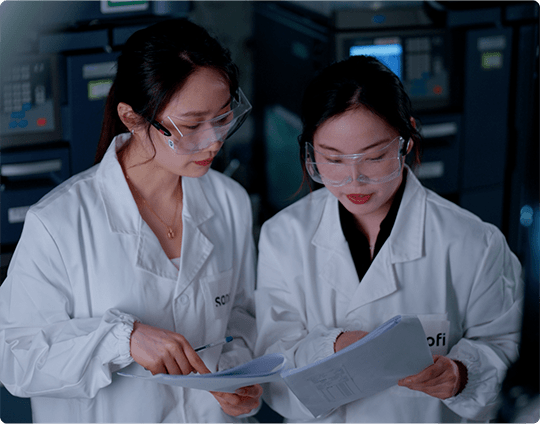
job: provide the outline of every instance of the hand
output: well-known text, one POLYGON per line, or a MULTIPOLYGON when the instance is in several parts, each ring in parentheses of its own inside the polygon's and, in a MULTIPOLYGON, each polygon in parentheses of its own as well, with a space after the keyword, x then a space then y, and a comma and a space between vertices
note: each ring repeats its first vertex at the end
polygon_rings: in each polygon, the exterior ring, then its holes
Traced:
POLYGON ((438 355, 433 355, 434 364, 425 369, 416 375, 407 377, 398 381, 398 385, 414 390, 420 391, 443 400, 454 396, 462 390, 467 380, 467 372, 466 367, 461 364, 446 357, 438 355))
POLYGON ((248 413, 257 407, 258 407, 263 390, 261 386, 257 384, 257 385, 248 386, 237 389, 236 393, 214 392, 210 392, 220 404, 224 412, 232 416, 237 416, 248 413))
POLYGON ((202 360, 193 349, 189 343, 181 334, 143 324, 139 322, 135 322, 131 336, 130 343, 130 349, 131 355, 136 362, 154 374, 162 373, 166 374, 177 375, 181 374, 186 375, 192 372, 198 372, 202 374, 210 372, 202 360))
POLYGON ((356 331, 349 331, 341 333, 337 338, 334 344, 334 352, 337 352, 366 336, 369 332, 358 330, 356 331))

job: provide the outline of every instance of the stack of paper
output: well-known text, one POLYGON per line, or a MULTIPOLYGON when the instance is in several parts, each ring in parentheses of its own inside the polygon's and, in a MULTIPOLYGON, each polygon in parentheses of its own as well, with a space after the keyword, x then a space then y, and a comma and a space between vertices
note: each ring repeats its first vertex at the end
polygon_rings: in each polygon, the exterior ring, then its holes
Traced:
POLYGON ((212 391, 233 392, 238 388, 255 384, 283 380, 297 397, 309 410, 316 417, 346 403, 373 395, 396 384, 399 379, 416 374, 432 364, 432 357, 421 322, 414 316, 396 316, 379 327, 357 342, 334 354, 315 363, 296 369, 285 369, 285 357, 280 354, 272 354, 261 357, 240 366, 224 371, 202 375, 153 375, 137 364, 133 364, 118 374, 128 377, 142 378, 160 383, 212 391))
POLYGON ((279 380, 281 379, 280 374, 285 365, 285 359, 283 355, 279 354, 272 354, 261 357, 249 362, 227 370, 209 374, 174 375, 162 374, 154 375, 135 362, 117 373, 121 376, 146 379, 159 383, 211 391, 228 392, 233 393, 239 388, 251 385, 279 380))

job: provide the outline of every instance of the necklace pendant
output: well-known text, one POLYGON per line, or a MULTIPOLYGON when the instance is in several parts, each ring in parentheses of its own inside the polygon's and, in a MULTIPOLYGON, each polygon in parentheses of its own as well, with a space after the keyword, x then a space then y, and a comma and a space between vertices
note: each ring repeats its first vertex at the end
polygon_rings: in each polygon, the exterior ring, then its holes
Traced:
POLYGON ((167 236, 169 239, 173 239, 175 235, 174 231, 171 229, 173 228, 169 228, 168 231, 167 236))

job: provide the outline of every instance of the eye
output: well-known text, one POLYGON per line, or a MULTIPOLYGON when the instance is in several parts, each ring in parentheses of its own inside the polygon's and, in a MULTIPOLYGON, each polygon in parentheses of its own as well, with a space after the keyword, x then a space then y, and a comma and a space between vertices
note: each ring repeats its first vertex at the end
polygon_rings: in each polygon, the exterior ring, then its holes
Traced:
POLYGON ((332 164, 341 164, 342 162, 342 160, 338 159, 329 159, 328 162, 332 164))
POLYGON ((218 125, 224 125, 230 122, 231 121, 231 117, 229 115, 217 121, 218 125))
POLYGON ((184 126, 186 129, 193 130, 197 129, 200 125, 201 124, 194 124, 196 125, 187 126, 189 125, 184 126))

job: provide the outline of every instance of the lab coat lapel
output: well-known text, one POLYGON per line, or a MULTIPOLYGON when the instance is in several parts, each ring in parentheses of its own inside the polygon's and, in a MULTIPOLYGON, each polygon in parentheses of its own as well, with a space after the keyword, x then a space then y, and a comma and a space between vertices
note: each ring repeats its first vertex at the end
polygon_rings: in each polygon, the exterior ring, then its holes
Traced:
POLYGON ((102 198, 106 213, 110 230, 115 233, 119 233, 137 236, 139 232, 141 218, 136 204, 127 183, 116 154, 116 150, 129 139, 129 134, 123 134, 114 138, 106 152, 101 162, 98 166, 96 176, 99 182, 100 194, 102 198))
POLYGON ((425 189, 420 183, 411 170, 407 167, 408 172, 406 185, 402 200, 393 229, 387 243, 390 249, 391 264, 403 262, 413 261, 424 256, 426 200, 427 194, 425 189))
POLYGON ((347 314, 367 304, 391 294, 399 289, 399 285, 406 283, 398 281, 395 264, 415 260, 423 256, 426 192, 409 169, 405 190, 392 232, 368 270, 361 282, 352 295, 347 314))
POLYGON ((158 239, 147 224, 143 220, 128 185, 115 152, 130 138, 130 134, 121 134, 113 140, 100 164, 97 172, 102 196, 111 232, 132 236, 131 246, 136 247, 136 256, 134 260, 134 266, 160 277, 176 281, 179 272, 166 255, 161 246, 158 239))
POLYGON ((214 247, 213 243, 209 240, 201 230, 200 226, 215 214, 207 199, 203 190, 203 186, 199 178, 194 178, 182 177, 182 185, 184 197, 183 210, 183 236, 181 262, 179 283, 179 289, 187 287, 193 280, 212 252, 214 247))
POLYGON ((316 247, 315 252, 316 252, 315 265, 318 270, 318 277, 342 294, 348 296, 357 288, 359 282, 352 257, 347 243, 342 231, 339 217, 338 200, 332 195, 328 193, 319 225, 312 240, 312 244, 316 247))
POLYGON ((183 232, 181 268, 180 279, 178 270, 169 259, 163 250, 157 237, 142 219, 127 183, 116 154, 116 150, 129 139, 129 134, 123 134, 116 137, 109 147, 97 171, 102 196, 111 232, 124 234, 133 236, 133 246, 137 246, 137 252, 134 266, 145 270, 157 276, 175 281, 179 280, 180 284, 187 287, 208 257, 213 249, 213 245, 197 227, 212 216, 213 212, 202 190, 199 180, 182 177, 183 199, 183 232))

